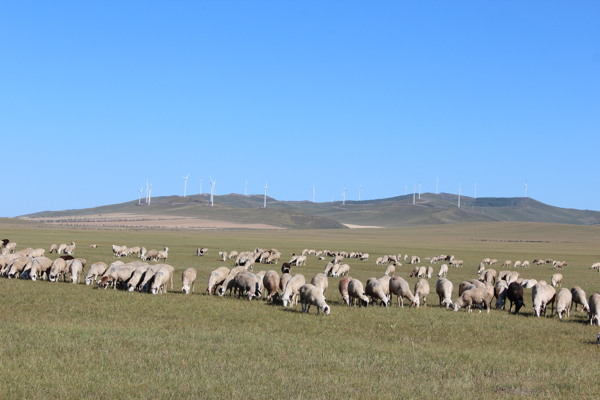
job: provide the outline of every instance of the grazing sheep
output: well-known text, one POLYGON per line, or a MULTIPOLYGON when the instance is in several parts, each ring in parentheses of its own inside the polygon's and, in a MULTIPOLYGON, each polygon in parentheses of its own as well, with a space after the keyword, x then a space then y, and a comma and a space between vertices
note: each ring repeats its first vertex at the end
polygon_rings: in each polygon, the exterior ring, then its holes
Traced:
POLYGON ((408 263, 412 264, 416 264, 421 262, 420 257, 416 256, 411 256, 410 258, 410 262, 408 263))
POLYGON ((96 262, 89 267, 88 273, 85 279, 85 284, 88 285, 92 284, 95 280, 105 272, 107 268, 107 264, 103 262, 96 262))
POLYGON ((407 281, 403 278, 399 276, 395 276, 390 279, 389 288, 390 294, 398 296, 398 305, 403 307, 403 298, 407 298, 410 302, 410 305, 416 305, 416 297, 412 293, 409 286, 407 281))
POLYGON ((342 297, 342 299, 346 305, 350 306, 350 299, 348 291, 348 287, 349 283, 353 278, 349 276, 347 276, 342 278, 339 282, 338 287, 340 294, 342 297))
POLYGON ((80 276, 83 271, 83 264, 80 259, 75 259, 70 263, 69 268, 69 272, 71 276, 71 280, 73 284, 78 284, 80 276))
POLYGON ((505 280, 499 280, 494 287, 494 291, 496 299, 496 309, 504 309, 505 307, 505 301, 507 296, 508 290, 508 285, 505 280))
POLYGON ((479 305, 480 309, 480 313, 482 307, 486 307, 486 312, 489 313, 490 309, 491 302, 493 297, 493 291, 491 291, 487 288, 475 288, 464 291, 457 299, 454 303, 454 311, 458 311, 461 307, 467 307, 468 313, 472 312, 472 305, 479 305))
POLYGON ((417 281, 414 287, 414 295, 416 299, 416 307, 419 308, 421 302, 421 300, 426 308, 426 298, 430 291, 430 287, 428 281, 422 278, 418 281, 417 281))
POLYGON ((242 271, 235 276, 233 280, 233 284, 238 294, 238 298, 245 296, 249 300, 255 297, 260 297, 261 293, 260 286, 261 288, 262 277, 259 277, 258 275, 248 271, 242 271))
POLYGON ((519 278, 519 272, 515 271, 510 271, 505 277, 506 282, 509 284, 513 282, 516 282, 519 278))
POLYGON ((239 266, 230 270, 229 272, 222 282, 220 287, 218 288, 217 293, 219 296, 223 296, 229 289, 230 292, 233 288, 233 280, 237 274, 247 270, 246 266, 239 266))
POLYGON ((322 310, 326 316, 330 314, 330 307, 326 303, 325 298, 321 289, 311 284, 303 284, 299 289, 300 302, 302 305, 302 312, 308 313, 311 305, 315 305, 317 308, 317 315, 322 310))
POLYGON ((219 252, 218 253, 218 254, 221 259, 221 261, 226 261, 228 256, 228 253, 226 252, 221 251, 219 252))
POLYGON ((306 264, 307 258, 306 256, 298 256, 295 261, 295 265, 298 266, 304 266, 306 264))
POLYGON ((521 282, 521 285, 526 289, 530 289, 534 287, 538 282, 537 280, 533 279, 526 279, 521 282))
POLYGON ((191 293, 195 292, 194 291, 196 278, 197 276, 197 271, 193 268, 187 268, 182 274, 182 291, 185 295, 186 294, 190 293, 190 287, 191 289, 191 293))
POLYGON ((507 297, 510 303, 508 312, 510 313, 514 303, 515 307, 514 314, 517 314, 524 305, 523 296, 523 286, 516 282, 513 282, 508 285, 506 297, 507 297))
POLYGON ((347 264, 335 264, 338 266, 332 274, 333 277, 338 277, 345 276, 349 274, 350 266, 347 264))
POLYGON ((167 247, 166 246, 163 250, 159 251, 155 258, 154 259, 155 261, 159 261, 162 260, 166 262, 168 258, 168 254, 169 248, 167 247))
POLYGON ((368 306, 369 300, 365 292, 364 287, 361 281, 357 279, 351 279, 348 284, 348 292, 350 304, 354 305, 356 301, 361 306, 368 306))
POLYGON ((12 262, 9 267, 7 274, 8 278, 15 278, 19 276, 25 268, 28 263, 30 262, 30 258, 24 256, 16 258, 12 260, 12 262))
POLYGON ((510 260, 506 260, 503 264, 502 267, 504 268, 513 266, 512 265, 512 261, 510 260))
POLYGON ((40 257, 32 260, 32 264, 31 268, 29 272, 29 276, 31 280, 35 281, 39 278, 43 278, 44 276, 48 276, 50 269, 52 265, 52 260, 46 257, 40 257))
POLYGON ((280 280, 279 289, 283 292, 287 283, 292 277, 293 275, 290 273, 284 273, 280 278, 280 280))
POLYGON ((496 270, 492 269, 487 269, 481 274, 479 280, 486 283, 493 285, 495 284, 497 274, 496 270))
POLYGON ((553 287, 562 286, 563 275, 559 273, 556 273, 552 275, 551 279, 551 283, 553 287))
POLYGON ((595 293, 590 296, 589 301, 589 309, 590 307, 589 316, 589 322, 592 326, 595 322, 600 327, 600 293, 595 293))
POLYGON ((297 304, 298 300, 299 288, 306 283, 305 278, 302 274, 296 274, 288 280, 283 291, 282 296, 283 306, 286 307, 289 305, 293 306, 297 304))
POLYGON ((571 289, 572 297, 572 306, 575 305, 575 311, 577 311, 578 304, 582 306, 582 311, 587 312, 589 312, 589 305, 585 291, 578 286, 576 286, 571 289))
POLYGON ((461 296, 464 291, 475 288, 477 287, 472 283, 468 281, 464 281, 460 283, 458 287, 458 296, 461 296))
POLYGON ((594 262, 590 268, 591 269, 599 270, 598 271, 600 274, 600 262, 596 262, 595 264, 594 262))
POLYGON ((546 307, 549 302, 552 306, 552 313, 554 310, 554 303, 556 291, 551 285, 543 284, 539 283, 533 287, 532 292, 533 312, 536 317, 540 317, 542 313, 546 316, 546 307))
POLYGON ((132 266, 124 265, 112 265, 112 263, 102 276, 98 284, 98 287, 107 289, 107 287, 112 286, 115 290, 117 287, 118 283, 122 283, 127 282, 134 272, 136 267, 132 266))
POLYGON ((452 293, 453 289, 453 285, 451 281, 444 278, 440 278, 436 283, 436 292, 439 298, 440 306, 444 306, 447 308, 453 305, 451 298, 452 293))
POLYGON ((136 266, 134 271, 130 278, 127 281, 127 290, 130 292, 137 290, 145 285, 140 285, 140 282, 149 281, 150 277, 151 279, 150 273, 153 277, 153 275, 159 268, 155 268, 149 271, 151 267, 147 264, 136 266))
POLYGON ((359 259, 363 261, 364 261, 368 260, 370 256, 369 253, 362 253, 362 254, 359 259))
POLYGON ((56 253, 57 253, 58 249, 58 245, 56 244, 51 244, 49 251, 49 254, 56 253))
POLYGON ((389 264, 384 273, 385 276, 393 276, 395 272, 396 268, 395 264, 389 264))
POLYGON ((570 290, 566 288, 562 288, 556 295, 556 313, 561 321, 565 313, 568 319, 570 316, 570 309, 572 305, 572 294, 570 290))
POLYGON ((207 248, 197 248, 196 255, 199 256, 203 256, 210 250, 207 248))
POLYGON ((274 298, 279 296, 280 275, 274 270, 270 270, 265 273, 263 280, 263 286, 266 292, 268 301, 274 301, 274 298))
POLYGON ((49 279, 52 283, 58 281, 59 277, 63 276, 64 280, 66 280, 66 274, 68 270, 68 265, 64 258, 60 257, 53 261, 50 271, 49 275, 49 279))
POLYGON ((390 299, 389 282, 391 279, 391 277, 389 276, 382 276, 382 277, 378 279, 378 280, 382 287, 384 293, 388 299, 389 300, 390 299))
POLYGON ((558 261, 553 261, 552 266, 553 264, 553 269, 561 269, 564 267, 568 266, 568 263, 565 261, 560 261, 556 260, 558 261))
POLYGON ((171 266, 166 264, 162 264, 160 268, 155 273, 152 280, 150 292, 153 294, 157 294, 161 292, 167 294, 167 283, 170 282, 171 290, 173 289, 173 276, 174 268, 171 266))
POLYGON ((426 270, 427 270, 426 277, 427 275, 427 279, 431 279, 432 276, 434 271, 433 267, 429 266, 426 270))
POLYGON ((439 279, 440 278, 444 278, 447 276, 448 270, 448 265, 446 264, 442 264, 440 267, 438 274, 439 279))
POLYGON ((376 304, 378 300, 387 308, 389 300, 379 280, 375 277, 367 279, 365 289, 365 294, 371 298, 371 303, 376 304))
POLYGON ((311 284, 318 288, 322 291, 324 297, 326 294, 326 292, 328 288, 328 280, 327 276, 323 273, 317 273, 311 280, 311 284))
POLYGON ((526 260, 521 263, 521 268, 529 268, 530 264, 530 262, 526 260))

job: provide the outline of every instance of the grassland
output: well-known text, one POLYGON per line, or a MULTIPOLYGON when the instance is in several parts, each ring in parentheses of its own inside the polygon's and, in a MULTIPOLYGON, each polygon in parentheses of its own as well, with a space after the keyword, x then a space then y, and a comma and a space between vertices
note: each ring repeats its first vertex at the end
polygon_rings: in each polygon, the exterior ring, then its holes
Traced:
MULTIPOLYGON (((331 278, 327 299, 333 308, 329 317, 307 314, 262 302, 213 297, 204 294, 209 271, 221 265, 216 252, 276 246, 285 256, 306 248, 369 251, 371 262, 350 261, 352 276, 362 280, 382 274, 383 268, 373 263, 376 256, 392 253, 415 254, 426 257, 446 252, 466 261, 464 269, 450 269, 449 278, 456 284, 474 276, 481 258, 513 259, 554 258, 570 262, 563 272, 565 287, 580 286, 589 294, 600 289, 600 275, 588 267, 600 259, 600 227, 527 223, 486 223, 369 230, 201 231, 112 231, 35 229, 24 223, 10 224, 0 221, 0 234, 18 243, 20 247, 48 247, 52 243, 77 241, 77 254, 90 262, 112 260, 110 244, 142 245, 149 248, 170 247, 170 262, 179 271, 195 266, 199 276, 195 294, 187 296, 174 292, 158 296, 92 288, 84 285, 0 279, 1 398, 111 399, 116 398, 289 399, 510 398, 597 398, 600 391, 596 369, 600 348, 593 343, 600 328, 584 324, 585 314, 573 311, 569 320, 561 322, 556 318, 536 318, 531 315, 530 290, 526 290, 526 306, 522 316, 495 310, 488 314, 447 311, 437 306, 436 295, 429 295, 429 307, 419 309, 392 307, 347 308, 340 304, 336 279, 331 278), (211 249, 205 257, 195 257, 195 248, 202 246, 211 249), (96 250, 88 247, 91 242, 100 245, 96 250)), ((534 266, 521 272, 524 277, 549 280, 554 271, 548 266, 534 266)), ((324 262, 310 257, 307 266, 295 269, 309 278, 324 268, 324 262)), ((408 278, 410 266, 405 265, 397 272, 413 285, 416 279, 408 278)))

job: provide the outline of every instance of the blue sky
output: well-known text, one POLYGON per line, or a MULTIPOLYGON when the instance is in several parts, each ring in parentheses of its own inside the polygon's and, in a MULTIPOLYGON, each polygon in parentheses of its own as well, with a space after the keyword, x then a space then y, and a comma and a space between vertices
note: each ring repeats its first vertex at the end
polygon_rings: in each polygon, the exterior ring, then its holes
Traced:
POLYGON ((216 180, 216 194, 243 193, 247 179, 249 193, 261 193, 267 181, 270 195, 281 200, 311 200, 314 183, 317 201, 341 200, 343 186, 347 188, 347 199, 357 199, 360 186, 363 199, 400 196, 420 183, 422 192, 438 191, 474 195, 504 197, 523 196, 526 182, 529 196, 555 206, 600 210, 600 177, 597 159, 600 142, 600 2, 590 1, 68 1, 4 1, 0 5, 0 133, 2 140, 3 177, 0 216, 10 217, 38 211, 83 208, 134 200, 147 179, 153 184, 153 196, 183 194, 183 176, 189 173, 188 194, 208 191, 209 176, 216 180))

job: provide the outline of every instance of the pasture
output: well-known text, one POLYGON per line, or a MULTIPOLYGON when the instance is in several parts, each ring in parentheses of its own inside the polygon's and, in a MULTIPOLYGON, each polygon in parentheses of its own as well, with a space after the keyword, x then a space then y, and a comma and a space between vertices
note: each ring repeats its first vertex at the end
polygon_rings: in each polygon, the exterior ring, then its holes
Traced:
MULTIPOLYGON (((488 313, 453 312, 439 307, 435 289, 436 276, 429 280, 432 290, 425 308, 398 307, 394 297, 391 307, 349 307, 342 305, 335 278, 329 278, 328 302, 332 308, 329 316, 299 313, 300 305, 288 309, 262 301, 205 295, 208 274, 217 267, 232 264, 219 261, 217 251, 278 248, 284 260, 306 248, 370 252, 369 261, 347 260, 352 278, 381 277, 386 266, 375 266, 376 256, 399 253, 421 256, 421 265, 429 265, 425 258, 444 253, 464 260, 464 268, 450 268, 448 277, 454 284, 454 300, 459 282, 476 277, 478 263, 485 257, 498 258, 497 271, 504 260, 531 260, 542 257, 568 261, 562 287, 581 286, 588 295, 600 290, 600 274, 588 268, 600 259, 600 227, 528 223, 482 223, 387 229, 254 231, 128 231, 52 229, 0 223, 0 235, 18 243, 18 247, 49 248, 50 244, 77 242, 76 257, 112 263, 111 244, 170 249, 168 263, 176 267, 174 290, 165 295, 142 294, 68 283, 0 278, 1 398, 107 399, 112 398, 292 399, 507 398, 597 398, 600 393, 597 370, 600 347, 594 343, 600 327, 587 325, 585 313, 572 311, 570 319, 560 322, 557 317, 537 318, 532 316, 531 289, 525 289, 525 306, 519 316, 495 309, 488 313), (199 273, 194 295, 180 294, 182 270, 194 266, 199 273), (194 254, 197 246, 211 249, 201 258, 194 254)), ((519 270, 522 277, 548 280, 555 271, 550 265, 535 265, 519 270)), ((309 279, 327 264, 309 255, 307 265, 292 269, 309 279)), ((413 286, 417 279, 408 276, 413 267, 405 262, 395 271, 413 286)), ((280 269, 280 265, 255 264, 254 270, 280 269)), ((434 265, 436 275, 440 264, 434 265)))

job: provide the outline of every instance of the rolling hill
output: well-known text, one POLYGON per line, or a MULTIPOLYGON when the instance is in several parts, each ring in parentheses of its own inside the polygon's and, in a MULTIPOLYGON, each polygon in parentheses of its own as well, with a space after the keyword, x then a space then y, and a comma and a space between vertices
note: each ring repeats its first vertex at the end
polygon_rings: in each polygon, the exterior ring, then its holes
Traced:
POLYGON ((244 224, 265 224, 269 226, 288 229, 341 229, 348 225, 390 227, 477 222, 509 221, 516 222, 540 222, 585 225, 600 224, 600 211, 568 209, 551 206, 529 198, 479 198, 461 197, 461 207, 457 207, 458 197, 452 194, 437 194, 425 193, 413 203, 413 195, 362 201, 348 201, 343 206, 340 202, 316 203, 305 201, 281 201, 267 197, 267 209, 263 208, 263 195, 246 196, 237 194, 214 196, 214 207, 210 207, 209 194, 194 195, 184 198, 180 196, 153 197, 151 205, 138 205, 137 200, 87 209, 40 212, 19 217, 29 219, 48 219, 65 220, 75 217, 84 218, 111 215, 124 215, 144 217, 172 217, 244 224))

